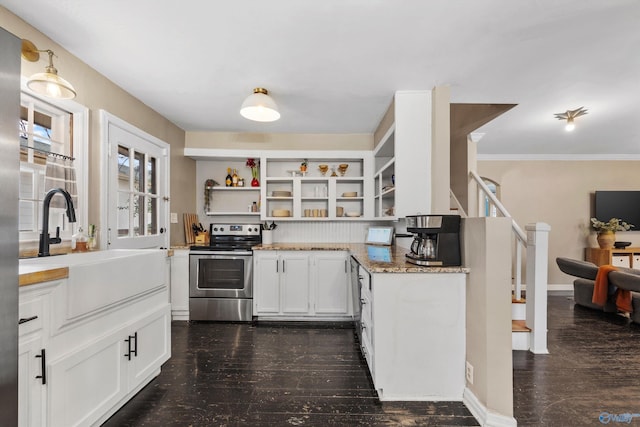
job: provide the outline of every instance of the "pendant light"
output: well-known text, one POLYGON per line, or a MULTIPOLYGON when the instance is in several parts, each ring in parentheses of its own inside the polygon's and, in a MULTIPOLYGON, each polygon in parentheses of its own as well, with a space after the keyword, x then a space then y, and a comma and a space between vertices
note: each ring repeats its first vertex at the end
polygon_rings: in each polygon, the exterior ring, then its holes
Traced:
POLYGON ((268 94, 267 89, 261 88, 255 88, 252 94, 247 97, 242 104, 240 114, 244 117, 250 120, 262 122, 270 122, 278 120, 280 117, 276 103, 268 94))
POLYGON ((76 95, 76 91, 70 83, 57 74, 57 70, 53 64, 53 60, 54 52, 50 50, 38 50, 34 44, 30 40, 22 39, 22 57, 26 60, 32 62, 38 61, 40 57, 40 52, 46 52, 49 56, 49 64, 45 68, 45 72, 32 75, 27 82, 27 87, 35 92, 49 97, 61 99, 73 99, 76 95))
POLYGON ((557 119, 562 120, 566 120, 566 124, 565 129, 567 131, 573 131, 575 128, 575 121, 574 123, 575 118, 582 116, 587 114, 588 110, 583 107, 573 110, 568 110, 563 113, 557 113, 554 115, 557 119))

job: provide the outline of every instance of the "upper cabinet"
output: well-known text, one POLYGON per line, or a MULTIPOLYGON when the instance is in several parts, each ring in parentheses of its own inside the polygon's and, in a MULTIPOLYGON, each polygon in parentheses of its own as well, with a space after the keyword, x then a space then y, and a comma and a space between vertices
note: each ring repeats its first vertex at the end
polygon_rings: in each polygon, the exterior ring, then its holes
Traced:
POLYGON ((431 91, 400 91, 395 94, 394 102, 384 118, 390 118, 390 124, 384 131, 373 152, 375 165, 374 178, 374 210, 376 218, 395 219, 417 214, 428 214, 431 210, 432 137, 431 114, 432 110, 431 91))
POLYGON ((263 159, 263 166, 261 171, 262 183, 261 209, 262 217, 270 220, 287 219, 317 221, 338 220, 354 220, 371 219, 373 215, 371 196, 372 181, 371 176, 371 155, 367 153, 340 153, 333 152, 331 157, 328 152, 321 157, 284 157, 263 159))

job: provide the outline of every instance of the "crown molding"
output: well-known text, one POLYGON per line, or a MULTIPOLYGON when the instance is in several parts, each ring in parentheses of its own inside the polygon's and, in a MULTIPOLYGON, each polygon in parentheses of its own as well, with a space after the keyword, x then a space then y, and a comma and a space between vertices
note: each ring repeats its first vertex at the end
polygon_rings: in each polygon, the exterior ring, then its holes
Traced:
POLYGON ((640 154, 477 154, 477 161, 629 161, 640 160, 640 154))

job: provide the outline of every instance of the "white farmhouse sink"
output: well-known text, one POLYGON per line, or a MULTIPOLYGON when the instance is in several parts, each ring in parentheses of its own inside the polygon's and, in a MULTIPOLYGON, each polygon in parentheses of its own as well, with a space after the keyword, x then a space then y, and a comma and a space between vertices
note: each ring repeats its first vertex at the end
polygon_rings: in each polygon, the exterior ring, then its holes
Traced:
POLYGON ((148 292, 166 285, 166 250, 147 249, 139 250, 118 249, 114 250, 81 253, 20 260, 20 271, 23 272, 42 267, 42 269, 62 267, 69 267, 69 275, 63 292, 55 301, 66 305, 66 314, 63 323, 148 292))

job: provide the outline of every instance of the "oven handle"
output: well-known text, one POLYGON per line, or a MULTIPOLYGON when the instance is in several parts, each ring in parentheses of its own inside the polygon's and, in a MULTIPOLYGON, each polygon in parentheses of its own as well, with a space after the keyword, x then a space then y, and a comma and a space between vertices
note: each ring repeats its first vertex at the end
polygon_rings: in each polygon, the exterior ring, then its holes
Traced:
POLYGON ((215 258, 218 256, 244 256, 244 257, 253 255, 253 251, 199 251, 190 251, 190 255, 201 255, 199 256, 206 255, 211 258, 215 258))

